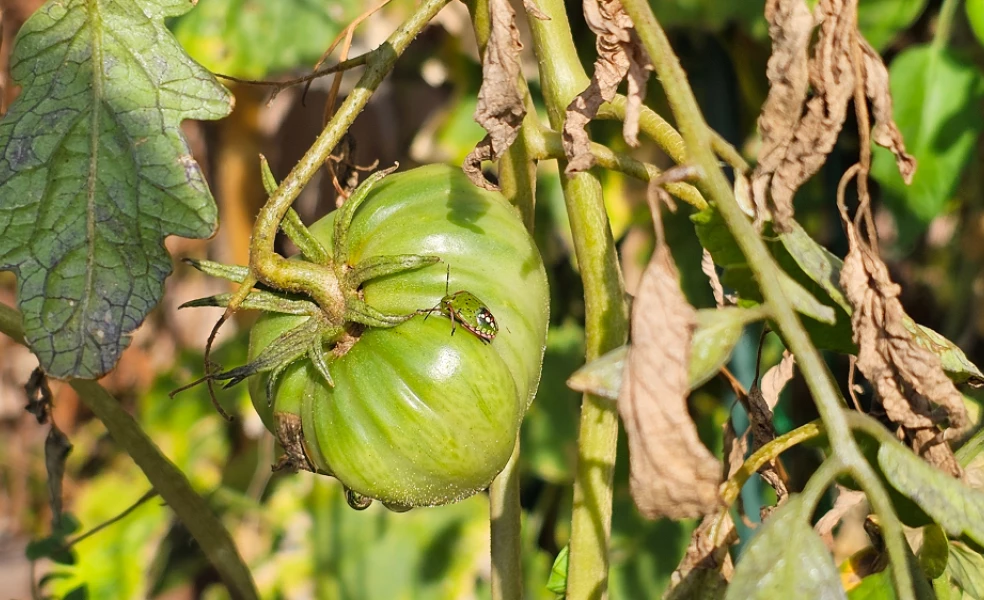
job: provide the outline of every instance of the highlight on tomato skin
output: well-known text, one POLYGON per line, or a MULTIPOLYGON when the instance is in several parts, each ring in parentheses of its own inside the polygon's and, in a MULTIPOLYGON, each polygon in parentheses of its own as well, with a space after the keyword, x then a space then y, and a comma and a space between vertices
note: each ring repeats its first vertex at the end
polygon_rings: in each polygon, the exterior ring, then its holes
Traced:
MULTIPOLYGON (((384 177, 356 213, 348 233, 350 264, 375 256, 410 254, 439 256, 442 263, 366 282, 361 289, 366 304, 386 314, 417 314, 396 328, 367 328, 344 355, 332 355, 328 367, 335 387, 329 387, 306 358, 287 368, 276 382, 272 405, 267 402, 264 376, 250 377, 249 384, 254 406, 270 431, 282 430, 282 422, 299 423, 300 447, 295 449, 314 470, 336 476, 355 497, 372 498, 398 508, 452 503, 484 489, 509 459, 524 415, 539 382, 549 316, 549 296, 545 271, 537 249, 514 208, 499 194, 477 189, 455 167, 432 165, 384 177)), ((264 314, 251 331, 250 358, 308 317, 264 314)), ((334 213, 309 227, 312 233, 327 249, 333 244, 334 213)))

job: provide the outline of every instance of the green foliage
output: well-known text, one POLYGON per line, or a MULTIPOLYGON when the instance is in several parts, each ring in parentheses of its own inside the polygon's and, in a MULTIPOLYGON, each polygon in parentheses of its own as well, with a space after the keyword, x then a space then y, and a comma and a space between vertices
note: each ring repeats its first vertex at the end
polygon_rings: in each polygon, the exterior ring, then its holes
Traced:
POLYGON ((190 60, 163 25, 163 18, 185 12, 189 3, 175 0, 100 2, 74 1, 46 3, 21 29, 11 63, 12 77, 24 90, 0 124, 0 196, 0 269, 13 269, 19 276, 19 301, 28 343, 48 375, 96 378, 112 369, 132 333, 158 301, 172 262, 162 245, 164 236, 207 237, 215 230, 216 209, 206 183, 179 129, 182 118, 218 119, 231 110, 231 98, 209 73, 190 60))
POLYGON ((926 8, 928 0, 865 0, 858 3, 858 26, 867 41, 877 50, 882 51, 889 45, 900 32, 910 26, 922 13, 926 8))
POLYGON ((899 223, 901 245, 908 246, 933 218, 942 213, 953 196, 965 169, 973 154, 977 138, 984 126, 979 105, 984 97, 984 85, 978 68, 954 51, 934 45, 911 46, 894 59, 889 68, 895 119, 904 138, 907 151, 917 159, 918 165, 911 186, 906 186, 898 172, 893 156, 885 149, 876 147, 872 167, 872 175, 881 185, 899 223))
POLYGON ((929 465, 899 444, 881 444, 878 453, 878 464, 893 487, 910 498, 939 524, 953 537, 964 535, 979 544, 984 544, 984 492, 972 489, 929 465))
POLYGON ((805 512, 809 507, 804 504, 802 497, 794 495, 774 512, 756 534, 741 556, 725 596, 725 600, 769 599, 785 597, 802 598, 832 599, 845 597, 835 566, 825 545, 809 524, 805 512))
POLYGON ((326 4, 302 0, 204 0, 193 10, 172 22, 171 28, 178 40, 191 56, 211 71, 246 79, 259 79, 303 66, 310 66, 318 60, 344 26, 367 5, 349 0, 326 4))

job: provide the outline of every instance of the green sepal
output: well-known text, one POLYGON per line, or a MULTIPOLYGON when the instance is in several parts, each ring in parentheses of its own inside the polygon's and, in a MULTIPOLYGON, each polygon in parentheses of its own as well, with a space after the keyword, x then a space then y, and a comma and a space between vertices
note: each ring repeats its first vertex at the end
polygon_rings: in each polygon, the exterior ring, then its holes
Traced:
POLYGON ((338 215, 335 220, 334 227, 334 235, 333 256, 334 264, 338 269, 348 261, 348 232, 355 214, 360 205, 369 197, 369 193, 374 186, 387 175, 393 172, 398 166, 394 166, 389 169, 378 171, 369 176, 352 194, 338 210, 338 215))
POLYGON ((401 255, 375 256, 364 260, 354 267, 347 276, 348 280, 356 287, 368 281, 376 278, 422 268, 440 262, 441 258, 431 255, 424 255, 405 254, 401 255))
POLYGON ((245 266, 229 265, 207 260, 201 260, 190 258, 184 258, 183 261, 199 271, 208 275, 228 280, 237 283, 241 283, 246 279, 249 274, 249 268, 245 266))

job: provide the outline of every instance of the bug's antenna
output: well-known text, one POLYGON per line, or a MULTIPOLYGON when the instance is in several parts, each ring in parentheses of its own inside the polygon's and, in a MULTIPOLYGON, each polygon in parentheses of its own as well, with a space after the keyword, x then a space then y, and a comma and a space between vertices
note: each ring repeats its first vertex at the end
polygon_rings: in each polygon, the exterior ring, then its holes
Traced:
POLYGON ((447 266, 446 285, 446 296, 449 292, 449 285, 450 269, 450 265, 447 266))

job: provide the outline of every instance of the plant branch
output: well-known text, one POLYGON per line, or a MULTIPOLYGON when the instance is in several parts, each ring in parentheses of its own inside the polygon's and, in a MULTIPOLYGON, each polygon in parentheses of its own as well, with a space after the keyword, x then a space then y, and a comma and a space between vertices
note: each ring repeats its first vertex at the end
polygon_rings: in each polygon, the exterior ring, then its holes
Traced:
MULTIPOLYGON (((648 106, 642 105, 640 115, 640 130, 654 141, 676 164, 684 164, 687 160, 685 143, 678 131, 660 115, 648 106)), ((738 151, 718 133, 712 130, 712 148, 726 163, 737 171, 744 173, 749 171, 750 167, 738 151)), ((627 98, 620 93, 609 103, 602 104, 597 115, 598 119, 607 119, 624 120, 627 102, 627 98)))
MULTIPOLYGON (((654 165, 637 160, 626 154, 615 152, 602 144, 591 142, 591 151, 597 166, 614 171, 620 172, 640 180, 647 182, 660 176, 664 172, 654 165)), ((528 135, 529 150, 537 160, 550 159, 558 159, 563 160, 566 156, 562 143, 561 135, 552 130, 541 130, 534 134, 528 135)), ((705 210, 708 205, 700 191, 690 184, 674 181, 663 186, 667 191, 698 210, 705 210)))
POLYGON ((815 438, 824 433, 823 425, 818 419, 799 427, 765 444, 748 457, 736 473, 722 486, 721 493, 722 500, 729 506, 734 503, 748 479, 764 465, 790 448, 811 439, 815 438))
MULTIPOLYGON (((606 597, 608 576, 614 465, 618 432, 618 419, 615 404, 587 393, 583 398, 579 430, 567 586, 567 598, 598 599, 606 597)), ((624 343, 627 337, 628 323, 621 272, 599 180, 591 171, 568 177, 564 173, 565 161, 560 160, 561 182, 571 226, 575 252, 584 286, 586 357, 589 361, 624 343)), ((560 0, 538 0, 540 8, 551 20, 530 19, 530 27, 539 64, 543 95, 551 127, 559 131, 562 127, 567 106, 589 84, 572 41, 564 2, 560 0)))
MULTIPOLYGON (((159 495, 164 499, 197 542, 224 582, 233 598, 248 600, 258 598, 258 593, 249 571, 229 534, 204 500, 192 487, 184 475, 158 448, 129 413, 125 411, 117 400, 94 380, 72 379, 69 383, 89 409, 100 419, 113 438, 138 465, 159 495)), ((0 302, 0 331, 21 344, 25 344, 20 312, 0 302)))
POLYGON ((938 52, 946 48, 948 45, 952 34, 953 26, 960 3, 959 0, 943 0, 937 21, 932 43, 933 49, 938 52))
POLYGON ((654 65, 687 146, 690 160, 703 171, 702 191, 717 207, 745 256, 772 314, 772 318, 790 349, 794 354, 815 401, 836 457, 864 488, 883 523, 886 540, 900 599, 910 600, 914 597, 911 576, 906 566, 901 526, 896 517, 886 490, 861 453, 852 435, 842 407, 845 403, 819 353, 810 340, 789 300, 782 291, 779 281, 780 269, 735 199, 728 181, 719 166, 713 150, 711 131, 705 122, 685 74, 650 6, 645 0, 623 0, 622 4, 635 25, 638 34, 654 65))

